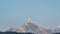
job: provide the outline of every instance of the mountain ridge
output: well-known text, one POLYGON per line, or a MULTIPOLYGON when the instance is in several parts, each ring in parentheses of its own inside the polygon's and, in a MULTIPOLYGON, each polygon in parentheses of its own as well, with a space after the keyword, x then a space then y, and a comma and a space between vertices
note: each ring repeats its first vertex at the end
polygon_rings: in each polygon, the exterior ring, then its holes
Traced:
POLYGON ((34 24, 32 20, 31 19, 30 17, 20 28, 12 28, 7 31, 18 32, 31 32, 37 34, 50 34, 54 32, 55 32, 55 30, 53 31, 52 29, 48 29, 41 27, 37 26, 39 25, 34 24))

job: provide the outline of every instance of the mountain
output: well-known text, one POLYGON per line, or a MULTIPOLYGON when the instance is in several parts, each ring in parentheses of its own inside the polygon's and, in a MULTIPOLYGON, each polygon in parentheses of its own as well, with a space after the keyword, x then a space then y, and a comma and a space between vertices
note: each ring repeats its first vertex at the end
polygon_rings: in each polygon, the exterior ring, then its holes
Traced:
POLYGON ((59 26, 55 28, 54 31, 55 33, 60 32, 60 26, 59 26))
POLYGON ((30 18, 25 22, 27 23, 23 23, 25 24, 21 27, 24 28, 26 29, 26 32, 33 32, 37 31, 39 27, 32 22, 31 18, 30 18))
POLYGON ((20 28, 12 28, 7 31, 10 32, 8 31, 17 32, 31 32, 37 34, 51 34, 52 32, 52 30, 51 29, 47 29, 40 27, 37 26, 39 25, 34 24, 32 20, 31 19, 30 17, 20 28))

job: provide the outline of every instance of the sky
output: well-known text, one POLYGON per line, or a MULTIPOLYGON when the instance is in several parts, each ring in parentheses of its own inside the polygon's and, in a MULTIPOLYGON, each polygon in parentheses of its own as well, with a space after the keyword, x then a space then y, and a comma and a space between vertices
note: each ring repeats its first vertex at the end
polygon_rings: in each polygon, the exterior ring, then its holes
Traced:
POLYGON ((9 29, 10 28, 20 27, 25 23, 28 18, 31 18, 35 24, 39 26, 39 27, 43 26, 41 27, 50 28, 54 28, 58 26, 60 26, 60 0, 0 0, 0 31, 5 31, 9 29))

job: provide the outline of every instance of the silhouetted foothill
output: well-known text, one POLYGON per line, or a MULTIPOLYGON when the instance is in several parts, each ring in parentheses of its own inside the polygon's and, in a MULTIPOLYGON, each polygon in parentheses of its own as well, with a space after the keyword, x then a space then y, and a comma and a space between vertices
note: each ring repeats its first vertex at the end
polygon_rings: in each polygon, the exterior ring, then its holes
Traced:
POLYGON ((21 33, 13 32, 0 32, 0 34, 35 34, 30 32, 25 33, 21 33))
POLYGON ((60 34, 60 32, 55 32, 57 33, 52 33, 55 34, 60 34))

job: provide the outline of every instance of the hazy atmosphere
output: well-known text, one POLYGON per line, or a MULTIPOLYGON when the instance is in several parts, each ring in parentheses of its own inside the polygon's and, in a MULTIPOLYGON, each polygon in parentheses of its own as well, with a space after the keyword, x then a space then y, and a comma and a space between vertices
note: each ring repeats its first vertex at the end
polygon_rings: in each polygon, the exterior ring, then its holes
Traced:
POLYGON ((10 28, 15 27, 19 27, 23 25, 29 17, 30 18, 31 18, 34 23, 41 27, 42 26, 46 28, 54 28, 58 26, 60 26, 60 0, 0 0, 0 31, 4 31, 10 28))

